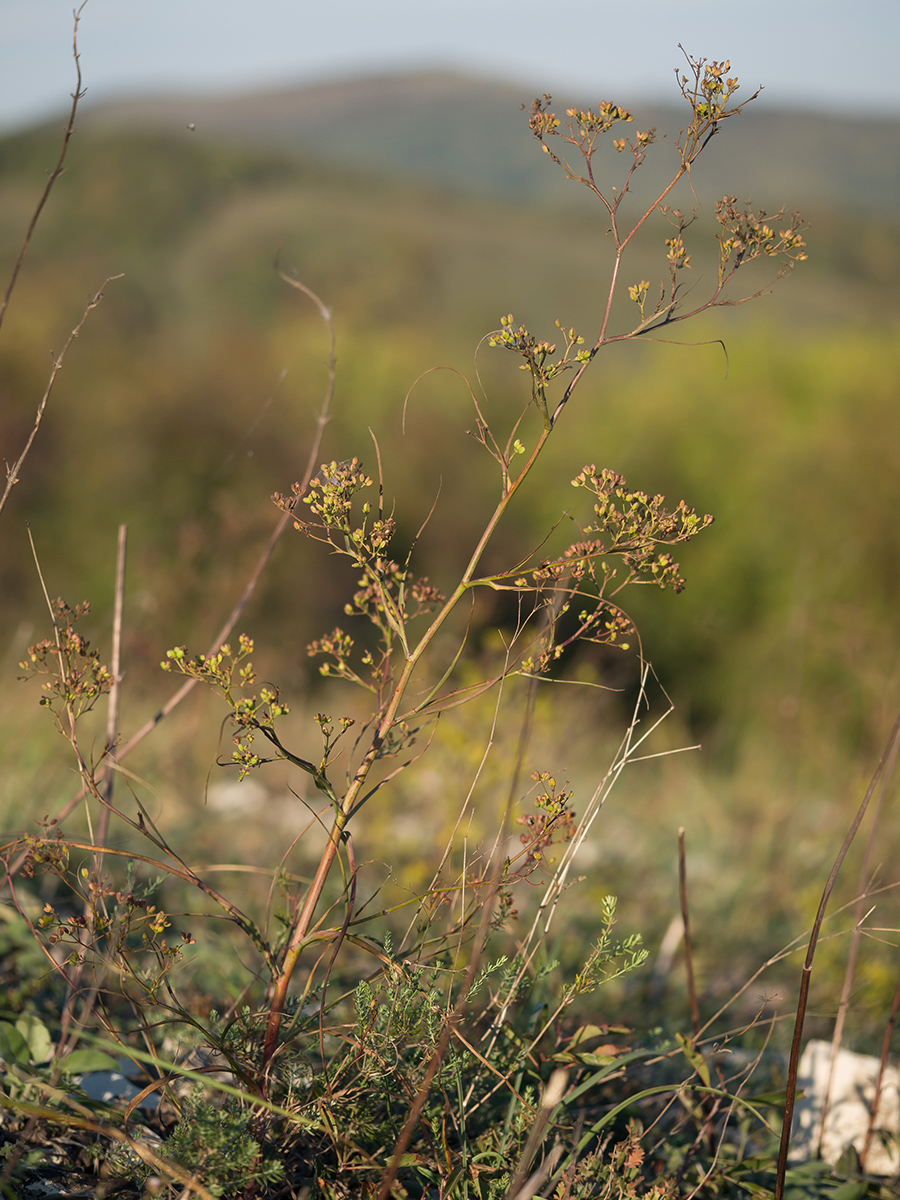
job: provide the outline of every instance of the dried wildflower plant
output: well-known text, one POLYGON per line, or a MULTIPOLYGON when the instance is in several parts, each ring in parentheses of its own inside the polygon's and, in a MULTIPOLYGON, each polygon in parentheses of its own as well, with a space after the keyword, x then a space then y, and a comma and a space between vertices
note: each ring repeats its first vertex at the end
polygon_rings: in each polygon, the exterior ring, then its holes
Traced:
MULTIPOLYGON (((548 771, 534 771, 534 812, 516 818, 533 691, 581 643, 629 650, 640 644, 622 595, 634 584, 681 592, 685 582, 673 553, 711 525, 712 517, 636 489, 612 469, 573 465, 578 537, 560 551, 484 568, 485 550, 538 461, 583 376, 604 346, 643 337, 723 304, 735 274, 756 257, 773 257, 789 268, 804 257, 800 218, 768 217, 725 196, 716 206, 719 271, 707 297, 686 309, 681 279, 692 265, 686 236, 694 218, 669 205, 670 195, 723 125, 758 95, 738 103, 729 64, 689 58, 678 82, 690 116, 677 141, 678 164, 669 183, 626 224, 624 203, 655 140, 654 129, 628 131, 633 114, 610 101, 557 118, 546 95, 531 106, 530 130, 565 176, 590 189, 613 236, 614 262, 593 330, 586 336, 561 320, 547 340, 505 315, 486 341, 516 356, 527 379, 524 402, 537 416, 498 430, 487 400, 475 400, 475 436, 494 464, 496 498, 453 585, 439 587, 415 571, 416 543, 399 546, 397 517, 384 509, 380 447, 373 479, 358 457, 319 463, 317 437, 304 478, 273 498, 279 515, 275 538, 287 527, 350 563, 357 582, 343 609, 347 621, 314 639, 307 649, 323 676, 359 688, 369 708, 365 720, 317 713, 310 735, 316 752, 292 744, 298 733, 276 683, 260 684, 252 665, 253 641, 225 632, 206 655, 171 648, 161 666, 184 681, 175 701, 197 682, 212 689, 226 706, 234 734, 228 762, 242 778, 276 759, 297 769, 325 800, 315 818, 328 832, 313 878, 297 881, 286 871, 287 845, 272 882, 283 898, 277 919, 257 922, 205 881, 155 828, 139 802, 136 817, 111 802, 110 774, 130 745, 111 739, 96 763, 86 762, 78 749, 77 724, 118 676, 72 628, 83 611, 53 605, 54 636, 30 648, 25 671, 48 675, 44 696, 77 753, 87 800, 149 841, 154 853, 128 859, 197 889, 248 939, 253 959, 247 1009, 203 1022, 180 1001, 169 973, 194 939, 188 928, 169 934, 175 920, 131 879, 117 887, 102 870, 111 847, 63 839, 57 826, 6 850, 9 880, 16 853, 26 874, 71 872, 67 851, 77 846, 95 853, 78 891, 85 916, 74 924, 49 904, 34 929, 71 991, 94 1003, 113 978, 134 1009, 145 1015, 153 1006, 185 1022, 212 1046, 254 1103, 253 1146, 277 1120, 297 1119, 286 1140, 308 1140, 388 1195, 417 1121, 426 1129, 434 1185, 451 1175, 447 1114, 437 1093, 456 1089, 456 1121, 470 1118, 499 1089, 516 1102, 496 1142, 506 1161, 527 1171, 541 1102, 514 1082, 539 1062, 541 1041, 575 998, 638 966, 645 954, 636 935, 614 939, 615 902, 605 902, 599 936, 572 984, 548 1007, 551 1017, 515 1040, 506 1031, 509 1012, 536 980, 534 958, 581 844, 611 786, 639 744, 632 725, 616 761, 579 818, 572 793, 548 771), (430 887, 411 904, 415 914, 401 946, 367 932, 358 895, 352 819, 368 804, 391 805, 391 782, 427 744, 439 716, 492 689, 499 695, 515 678, 524 681, 523 733, 495 846, 448 883, 439 864, 430 887), (500 592, 512 597, 517 618, 497 662, 473 682, 480 659, 469 651, 469 616, 475 596, 500 592), (648 281, 623 285, 620 267, 635 235, 655 212, 672 227, 661 248, 661 280, 655 300, 648 281), (539 914, 513 959, 482 960, 491 935, 514 917, 516 888, 540 879, 544 888, 539 914), (361 957, 353 1023, 325 1033, 330 1006, 329 982, 341 951, 361 957), (405 1124, 364 1092, 375 1081, 405 1099, 405 1124), (636 324, 612 330, 613 299, 623 287, 638 310, 636 324), (599 156, 605 146, 626 169, 613 186, 602 177, 599 156), (476 997, 485 997, 472 1039, 461 1032, 460 1016, 476 997), (89 963, 102 982, 86 992, 81 973, 89 963), (516 819, 522 829, 518 851, 511 836, 516 819), (381 1150, 355 1154, 357 1140, 381 1150)), ((639 1142, 633 1136, 613 1150, 635 1179, 642 1163, 639 1142)), ((578 1036, 557 1051, 557 1062, 588 1062, 578 1036)), ((282 275, 317 304, 333 336, 329 311, 308 289, 282 275)), ((545 1117, 565 1100, 565 1080, 545 1117)), ((597 1080, 610 1073, 597 1059, 597 1080)))

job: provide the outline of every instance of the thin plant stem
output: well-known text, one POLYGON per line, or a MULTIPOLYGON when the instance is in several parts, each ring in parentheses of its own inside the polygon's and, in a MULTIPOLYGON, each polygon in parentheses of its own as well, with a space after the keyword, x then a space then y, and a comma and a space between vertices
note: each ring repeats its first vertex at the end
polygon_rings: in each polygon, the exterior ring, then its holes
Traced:
POLYGON ((898 979, 887 1024, 883 1038, 879 1064, 879 1068, 863 1147, 860 1153, 860 1170, 863 1171, 873 1135, 883 1088, 884 1076, 892 1038, 900 1005, 900 979, 898 979))
MULTIPOLYGON (((306 490, 317 466, 325 431, 330 421, 330 411, 334 390, 336 363, 336 340, 331 312, 314 293, 296 281, 287 278, 287 281, 313 299, 328 329, 330 345, 327 367, 328 376, 325 394, 317 416, 315 429, 304 472, 301 493, 306 490)), ((293 517, 287 512, 280 516, 242 591, 207 653, 210 658, 229 637, 253 596, 263 573, 281 537, 293 517)), ((194 679, 187 679, 155 714, 116 750, 115 763, 119 763, 147 737, 190 693, 198 682, 194 679)), ((83 786, 56 815, 48 825, 48 829, 59 827, 84 798, 83 786)), ((7 874, 12 877, 17 874, 26 858, 24 850, 10 865, 7 874)), ((101 774, 114 765, 108 762, 101 770, 101 774)), ((24 458, 24 452, 14 469, 20 466, 24 458)), ((101 297, 95 297, 94 306, 101 297)), ((73 336, 81 329, 79 324, 73 336)))
MULTIPOLYGON (((106 742, 106 756, 114 761, 116 756, 115 746, 118 736, 122 672, 121 656, 124 607, 124 590, 127 546, 127 525, 120 524, 118 531, 113 623, 110 671, 112 680, 108 700, 106 742)), ((107 839, 115 772, 107 769, 103 784, 102 793, 105 801, 98 820, 97 837, 100 846, 104 845, 107 839)), ((102 861, 102 852, 95 856, 94 870, 98 880, 102 861)))
POLYGON ((678 831, 679 885, 684 944, 685 960, 692 1025, 695 1038, 700 1035, 700 1016, 693 965, 692 944, 690 929, 686 867, 685 844, 685 830, 681 826, 678 831))
POLYGON ((822 1104, 816 1150, 816 1156, 820 1157, 838 1052, 841 1046, 844 1022, 847 1014, 862 936, 862 926, 869 874, 869 869, 887 786, 895 767, 900 746, 900 739, 896 739, 885 771, 882 777, 860 869, 858 892, 847 962, 832 1040, 828 1079, 822 1104))
POLYGON ((17 256, 6 291, 0 304, 0 327, 3 322, 37 223, 57 180, 62 174, 70 140, 74 131, 75 118, 79 103, 85 94, 82 88, 82 75, 77 40, 79 21, 88 0, 84 0, 74 14, 72 50, 76 73, 76 85, 67 119, 64 127, 62 144, 56 164, 49 175, 44 189, 32 215, 17 256))
MULTIPOLYGON (((116 570, 114 592, 114 614, 110 673, 112 678, 108 700, 106 754, 113 755, 118 728, 122 674, 121 655, 127 539, 127 526, 121 523, 118 530, 116 570)), ((85 918, 88 930, 92 926, 93 910, 101 894, 100 889, 104 847, 108 839, 115 771, 107 770, 101 790, 102 797, 95 835, 92 839, 97 848, 93 856, 92 873, 93 887, 85 904, 85 918)), ((83 999, 78 1026, 67 1038, 60 1040, 60 1052, 71 1050, 77 1040, 79 1030, 85 1027, 94 1009, 102 981, 95 976, 83 999)), ((73 982, 77 991, 79 969, 73 982)), ((68 1004, 64 1010, 64 1019, 68 1012, 68 1004)))
POLYGON ((815 952, 826 909, 841 867, 866 812, 871 799, 893 751, 894 744, 900 734, 900 715, 898 715, 880 759, 836 858, 822 893, 809 941, 806 957, 802 967, 800 987, 789 1064, 786 1095, 774 1193, 774 1200, 783 1200, 793 1117, 802 1037, 815 952))
POLYGON ((33 425, 24 447, 12 467, 7 465, 7 477, 5 487, 0 500, 0 513, 5 508, 13 488, 18 482, 21 469, 29 453, 42 422, 51 393, 66 356, 72 344, 77 338, 89 315, 103 300, 105 286, 123 276, 118 275, 108 277, 101 288, 88 303, 79 321, 69 335, 61 351, 54 360, 45 390, 37 409, 33 425))

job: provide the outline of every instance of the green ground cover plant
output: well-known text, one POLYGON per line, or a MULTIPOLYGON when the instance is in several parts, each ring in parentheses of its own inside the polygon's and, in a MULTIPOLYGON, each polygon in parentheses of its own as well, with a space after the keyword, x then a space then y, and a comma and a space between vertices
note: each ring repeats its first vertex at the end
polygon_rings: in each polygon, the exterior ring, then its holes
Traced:
MULTIPOLYGON (((533 333, 510 312, 482 341, 471 380, 453 375, 471 405, 467 429, 482 464, 468 491, 479 520, 449 586, 419 568, 435 526, 461 520, 436 483, 427 509, 405 514, 389 497, 397 446, 372 433, 339 458, 323 453, 340 378, 334 321, 326 303, 295 274, 279 268, 281 285, 318 311, 328 349, 325 388, 302 474, 273 497, 278 516, 222 629, 203 653, 179 643, 166 650, 161 667, 180 686, 134 734, 121 732, 126 531, 120 528, 114 634, 108 659, 86 637, 90 607, 53 598, 53 566, 31 545, 50 620, 47 637, 32 641, 20 670, 70 748, 77 784, 69 799, 3 850, 10 950, 16 961, 0 1031, 7 1137, 2 1185, 12 1194, 35 1164, 27 1147, 53 1147, 52 1129, 76 1131, 106 1182, 140 1195, 456 1197, 755 1195, 887 1195, 879 1182, 776 1162, 780 1112, 789 1114, 794 1076, 762 1059, 776 1022, 760 1008, 736 1035, 723 1006, 704 1027, 689 967, 690 1023, 658 1029, 652 1010, 638 1014, 628 991, 648 957, 640 936, 602 883, 587 939, 558 932, 582 885, 578 855, 611 793, 639 760, 679 749, 664 742, 668 705, 626 606, 634 593, 684 589, 676 553, 713 520, 581 457, 563 475, 552 455, 561 430, 579 427, 583 382, 611 346, 644 341, 760 294, 737 290, 752 263, 790 265, 806 256, 800 217, 766 214, 727 196, 716 204, 713 270, 692 287, 695 161, 745 105, 729 64, 686 57, 679 83, 686 113, 670 184, 640 201, 640 169, 655 139, 614 103, 557 116, 547 95, 531 107, 530 130, 552 162, 595 199, 612 262, 588 330, 558 319, 550 337, 533 333), (217 764, 247 789, 237 811, 247 840, 262 826, 266 864, 203 861, 215 844, 211 809, 188 837, 159 810, 131 755, 160 741, 201 687, 221 713, 217 764), (340 589, 343 616, 306 646, 323 684, 298 710, 279 679, 277 647, 259 670, 256 645, 239 625, 275 550, 291 554, 290 539, 311 547, 293 584, 293 605, 321 588, 340 589), (583 788, 566 779, 539 727, 558 708, 568 719, 567 688, 596 691, 627 678, 629 717, 608 738, 610 759, 583 788), (90 1103, 78 1080, 126 1056, 154 1109, 90 1103), (432 858, 420 837, 415 872, 401 861, 403 819, 423 820, 410 798, 428 785, 443 848, 432 858), (632 242, 657 222, 662 282, 627 274, 632 242), (551 514, 540 534, 498 538, 530 487, 551 514), (292 829, 281 826, 251 785, 276 771, 292 801, 292 829), (516 367, 518 408, 494 404, 487 359, 516 367), (444 754, 443 767, 428 783, 428 764, 444 754), (673 208, 678 185, 692 208, 673 208)), ((402 406, 411 423, 429 400, 420 379, 402 406)), ((688 885, 682 878, 683 929, 688 930, 688 885)))

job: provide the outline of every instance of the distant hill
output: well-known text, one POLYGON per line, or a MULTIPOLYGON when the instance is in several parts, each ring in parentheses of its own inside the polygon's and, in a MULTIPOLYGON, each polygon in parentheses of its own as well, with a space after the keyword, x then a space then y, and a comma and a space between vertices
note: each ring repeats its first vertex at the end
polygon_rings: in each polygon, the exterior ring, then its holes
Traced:
MULTIPOLYGON (((162 131, 179 137, 249 144, 258 149, 307 153, 352 169, 413 177, 446 188, 531 202, 578 201, 578 193, 539 157, 519 106, 534 99, 524 88, 446 72, 429 72, 368 77, 287 89, 209 97, 165 95, 100 103, 83 108, 82 127, 97 132, 162 131)), ((703 160, 705 194, 730 192, 773 210, 783 206, 812 212, 838 211, 888 215, 900 212, 900 120, 893 118, 842 118, 829 114, 769 108, 764 93, 710 147, 703 160)), ((668 137, 650 155, 643 175, 661 175, 674 161, 673 139, 684 120, 686 108, 683 103, 669 107, 634 105, 637 128, 653 125, 668 137)), ((558 96, 559 109, 596 102, 600 97, 558 96)))

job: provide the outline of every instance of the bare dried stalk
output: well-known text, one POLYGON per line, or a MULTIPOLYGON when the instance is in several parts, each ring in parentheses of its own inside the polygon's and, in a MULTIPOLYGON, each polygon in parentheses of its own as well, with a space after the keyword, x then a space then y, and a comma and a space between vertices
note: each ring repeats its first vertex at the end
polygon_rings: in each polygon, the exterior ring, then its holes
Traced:
POLYGON ((78 105, 85 93, 82 89, 82 77, 77 42, 77 35, 80 16, 88 0, 84 0, 74 15, 73 42, 73 54, 76 70, 76 89, 72 96, 72 103, 64 129, 61 150, 55 166, 49 175, 46 185, 33 213, 22 242, 7 288, 0 306, 0 327, 3 321, 37 223, 56 181, 62 173, 70 139, 74 131, 74 123, 78 105))
POLYGON ((893 752, 894 745, 900 735, 900 715, 898 715, 876 769, 843 842, 822 893, 809 941, 806 957, 802 968, 800 988, 788 1071, 787 1090, 773 1200, 783 1200, 793 1117, 802 1036, 816 946, 828 903, 841 867, 866 812, 871 798, 893 752))
MULTIPOLYGON (((120 524, 118 532, 113 624, 110 672, 112 679, 108 700, 106 750, 107 758, 114 761, 116 757, 115 745, 118 735, 122 671, 121 662, 121 650, 124 607, 124 589, 127 543, 127 525, 120 524)), ((109 805, 112 798, 115 772, 107 769, 102 792, 105 803, 101 810, 97 831, 97 839, 100 846, 106 843, 110 812, 109 805)), ((95 856, 95 873, 99 876, 102 853, 95 856)))
POLYGON ((893 1033, 900 1005, 900 981, 899 979, 894 995, 890 1013, 883 1039, 878 1072, 873 1100, 871 1106, 864 1144, 860 1156, 860 1170, 864 1172, 866 1159, 873 1134, 883 1087, 883 1081, 893 1033))
MULTIPOLYGON (((76 963, 71 976, 62 972, 67 984, 67 990, 61 1013, 59 1038, 55 1054, 57 1058, 75 1043, 69 1041, 69 1028, 73 1021, 75 1000, 79 992, 84 963, 82 959, 76 963)), ((26 524, 29 541, 40 585, 53 627, 59 662, 60 679, 64 677, 66 673, 58 620, 50 598, 30 527, 26 524)), ((76 721, 72 704, 67 702, 66 707, 69 729, 63 731, 75 753, 83 783, 81 795, 85 794, 90 782, 76 739, 76 721)), ((80 939, 83 946, 87 944, 87 928, 81 931, 80 939)), ((89 921, 91 910, 91 901, 84 906, 89 921)), ((90 828, 90 813, 87 820, 90 828)))
POLYGON ((870 864, 887 785, 893 773, 900 748, 900 740, 895 740, 890 760, 882 777, 859 875, 858 894, 847 962, 833 1034, 828 1079, 822 1105, 816 1151, 816 1156, 820 1158, 838 1051, 841 1045, 844 1022, 848 1010, 862 936, 861 927, 867 895, 870 864))
POLYGON ((44 393, 37 410, 33 427, 19 457, 11 468, 7 463, 7 479, 5 488, 0 501, 0 512, 2 512, 15 485, 18 481, 21 468, 30 450, 41 424, 51 392, 68 351, 84 325, 90 312, 99 305, 104 296, 103 287, 122 276, 116 275, 107 278, 101 288, 88 303, 80 320, 70 334, 62 350, 54 361, 44 393))
MULTIPOLYGON (((127 539, 127 525, 121 524, 118 531, 116 572, 114 592, 114 613, 112 651, 110 672, 112 679, 108 700, 106 755, 113 756, 117 734, 120 704, 121 662, 121 641, 124 606, 124 588, 127 539)), ((80 991, 79 985, 82 967, 78 965, 70 982, 70 991, 63 1009, 58 1056, 73 1048, 92 1014, 103 980, 96 975, 83 997, 77 1027, 67 1034, 68 1026, 74 1022, 74 1003, 80 991)), ((92 871, 96 892, 89 892, 84 915, 89 929, 93 919, 94 896, 99 895, 104 848, 107 843, 115 772, 108 769, 100 793, 102 797, 95 835, 92 840, 97 848, 93 856, 92 871)))
POLYGON ((679 882, 685 958, 691 1015, 695 1038, 699 1036, 700 1028, 699 1010, 693 966, 686 873, 685 848, 685 830, 681 826, 678 831, 679 863, 679 882))

